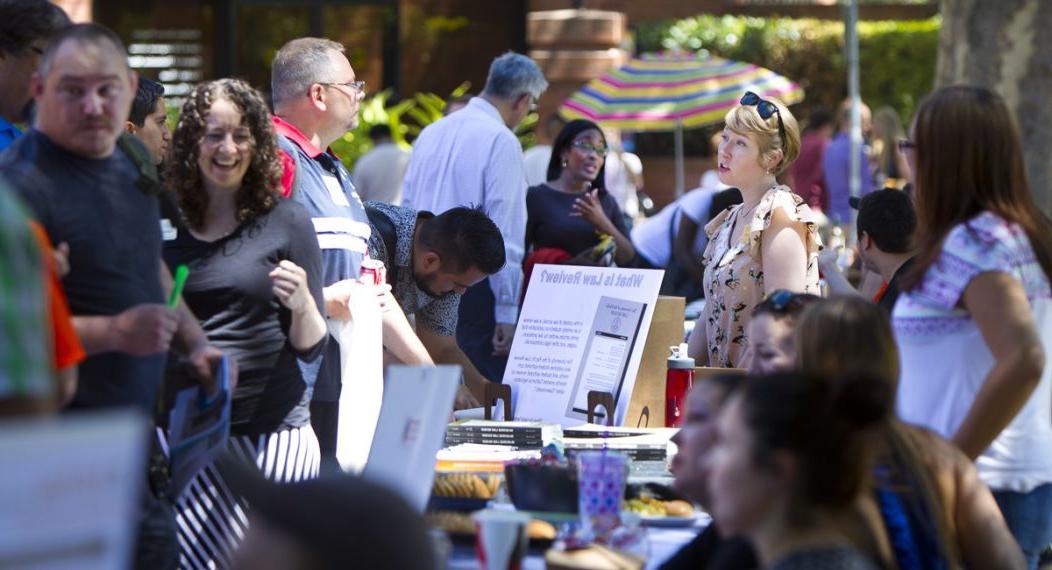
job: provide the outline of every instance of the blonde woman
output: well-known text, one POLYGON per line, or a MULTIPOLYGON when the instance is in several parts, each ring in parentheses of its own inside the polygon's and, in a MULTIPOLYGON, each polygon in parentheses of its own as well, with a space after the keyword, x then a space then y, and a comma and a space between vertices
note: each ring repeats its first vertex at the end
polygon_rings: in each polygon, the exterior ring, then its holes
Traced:
POLYGON ((905 136, 900 119, 896 111, 889 107, 882 107, 875 112, 872 129, 872 144, 870 161, 876 183, 873 188, 881 188, 889 185, 890 180, 895 187, 900 187, 909 176, 909 168, 903 153, 897 152, 897 141, 905 136))
POLYGON ((817 258, 820 242, 810 210, 789 187, 778 183, 776 178, 787 169, 800 153, 800 135, 797 121, 783 103, 747 92, 738 105, 727 113, 717 156, 720 181, 741 191, 744 202, 718 215, 704 228, 710 238, 702 260, 705 267, 703 283, 706 299, 705 307, 690 339, 690 354, 702 366, 748 368, 751 358, 746 328, 755 308, 769 292, 781 289, 802 293, 819 294, 817 258))

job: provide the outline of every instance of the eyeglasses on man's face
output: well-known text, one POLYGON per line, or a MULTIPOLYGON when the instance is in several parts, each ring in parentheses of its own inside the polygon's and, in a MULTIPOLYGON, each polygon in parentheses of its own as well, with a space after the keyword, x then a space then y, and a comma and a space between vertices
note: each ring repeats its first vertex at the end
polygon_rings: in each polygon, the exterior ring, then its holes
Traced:
POLYGON ((896 141, 897 147, 900 152, 905 153, 913 151, 916 149, 916 144, 912 140, 903 138, 896 141))
POLYGON ((354 80, 342 83, 336 82, 322 82, 321 85, 339 87, 347 87, 360 94, 364 94, 366 87, 366 82, 363 80, 354 80))

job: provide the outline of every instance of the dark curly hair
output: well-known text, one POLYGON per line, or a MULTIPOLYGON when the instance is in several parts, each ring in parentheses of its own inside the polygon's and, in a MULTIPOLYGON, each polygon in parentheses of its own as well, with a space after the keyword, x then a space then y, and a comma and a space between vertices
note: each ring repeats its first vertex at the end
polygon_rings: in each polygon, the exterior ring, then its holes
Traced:
POLYGON ((243 124, 249 127, 253 140, 251 162, 235 198, 237 219, 239 223, 256 218, 272 209, 279 199, 280 182, 282 174, 282 163, 277 155, 278 151, 270 113, 264 100, 257 91, 241 80, 226 78, 200 84, 194 88, 184 103, 180 117, 173 135, 173 148, 166 172, 166 181, 178 196, 180 206, 189 226, 196 230, 202 229, 210 198, 203 186, 198 161, 200 155, 199 144, 204 134, 207 114, 216 100, 222 98, 231 101, 241 114, 243 124))

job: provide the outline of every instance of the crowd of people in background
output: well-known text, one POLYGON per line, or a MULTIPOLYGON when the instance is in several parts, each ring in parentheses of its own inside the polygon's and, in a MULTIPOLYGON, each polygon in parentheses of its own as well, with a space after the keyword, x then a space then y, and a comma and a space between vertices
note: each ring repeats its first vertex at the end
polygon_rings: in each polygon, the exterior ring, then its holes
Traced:
POLYGON ((7 416, 130 407, 157 421, 139 488, 135 568, 329 568, 366 560, 402 569, 432 567, 422 519, 395 494, 354 478, 317 479, 334 470, 347 346, 331 332, 364 302, 380 312, 383 362, 463 367, 456 408, 478 407, 490 382, 502 382, 530 269, 536 263, 666 269, 662 291, 705 301, 689 339, 689 354, 702 366, 730 369, 700 383, 691 391, 673 465, 676 491, 707 509, 714 522, 665 564, 664 568, 1034 568, 1052 533, 1052 222, 1035 204, 1027 181, 1018 127, 1002 97, 983 86, 944 87, 925 97, 905 132, 894 110, 862 108, 861 199, 850 197, 851 107, 813 112, 804 130, 786 105, 762 93, 744 92, 713 139, 712 168, 693 189, 647 220, 641 214, 642 166, 617 133, 587 120, 545 122, 549 141, 524 152, 514 132, 549 86, 534 60, 511 51, 494 59, 481 94, 449 103, 445 117, 423 129, 409 153, 381 126, 370 131, 375 147, 349 171, 329 146, 356 125, 365 89, 338 42, 302 37, 276 47, 268 96, 237 78, 203 82, 190 91, 171 130, 162 85, 131 71, 122 39, 98 24, 72 24, 61 9, 43 0, 0 2, 0 411, 7 416), (178 388, 195 385, 214 391, 223 361, 231 364, 231 461, 206 465, 180 493, 172 494, 166 468, 166 413, 178 388), (871 291, 845 270, 843 250, 823 247, 821 232, 856 218, 854 248, 860 267, 879 287, 871 291), (362 278, 368 259, 384 263, 387 283, 362 278), (191 270, 177 303, 168 303, 180 265, 191 270), (350 512, 370 513, 376 525, 352 526, 350 512), (375 529, 399 529, 397 545, 375 529))

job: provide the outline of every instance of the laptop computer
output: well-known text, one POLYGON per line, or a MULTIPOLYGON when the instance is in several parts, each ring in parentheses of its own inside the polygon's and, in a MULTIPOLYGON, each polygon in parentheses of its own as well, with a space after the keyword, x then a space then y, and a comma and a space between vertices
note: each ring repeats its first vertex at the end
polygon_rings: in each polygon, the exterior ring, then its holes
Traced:
POLYGON ((448 365, 430 367, 397 365, 389 367, 378 422, 367 462, 362 472, 362 476, 390 487, 403 494, 412 506, 423 512, 427 504, 433 483, 436 453, 442 448, 447 424, 462 373, 460 366, 448 365))

